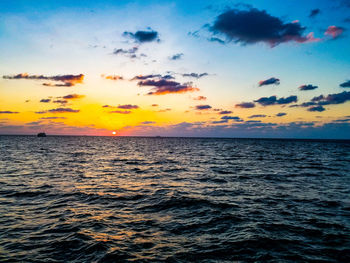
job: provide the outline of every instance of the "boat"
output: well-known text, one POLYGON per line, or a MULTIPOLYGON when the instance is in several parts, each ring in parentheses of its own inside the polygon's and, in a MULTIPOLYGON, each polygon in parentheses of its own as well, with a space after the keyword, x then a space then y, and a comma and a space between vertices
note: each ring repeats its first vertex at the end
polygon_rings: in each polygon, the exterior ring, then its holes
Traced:
POLYGON ((46 137, 46 135, 43 131, 42 133, 38 133, 37 136, 38 137, 46 137))

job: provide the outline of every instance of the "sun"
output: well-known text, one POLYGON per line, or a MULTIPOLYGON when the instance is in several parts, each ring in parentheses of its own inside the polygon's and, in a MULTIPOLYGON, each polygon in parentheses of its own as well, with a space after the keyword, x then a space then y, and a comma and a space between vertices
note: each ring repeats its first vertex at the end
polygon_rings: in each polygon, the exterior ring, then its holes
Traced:
POLYGON ((116 135, 116 131, 113 131, 112 134, 115 135, 116 135))

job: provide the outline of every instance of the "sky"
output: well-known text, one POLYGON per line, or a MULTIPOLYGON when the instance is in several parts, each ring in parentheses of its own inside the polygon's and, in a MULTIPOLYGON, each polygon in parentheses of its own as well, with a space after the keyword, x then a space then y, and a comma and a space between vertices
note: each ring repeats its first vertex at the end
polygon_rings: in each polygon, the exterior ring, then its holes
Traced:
POLYGON ((342 139, 350 139, 350 0, 316 0, 186 1, 118 1, 114 0, 90 1, 60 1, 0 0, 0 134, 34 134, 41 132, 53 135, 150 136, 228 137, 342 139))

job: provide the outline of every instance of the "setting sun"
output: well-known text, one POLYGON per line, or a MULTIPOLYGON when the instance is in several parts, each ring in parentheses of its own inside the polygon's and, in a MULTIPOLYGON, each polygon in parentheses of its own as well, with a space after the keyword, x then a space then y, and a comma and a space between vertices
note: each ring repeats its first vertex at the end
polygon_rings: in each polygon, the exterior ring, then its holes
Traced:
POLYGON ((111 133, 114 135, 116 135, 116 132, 114 131, 111 133))

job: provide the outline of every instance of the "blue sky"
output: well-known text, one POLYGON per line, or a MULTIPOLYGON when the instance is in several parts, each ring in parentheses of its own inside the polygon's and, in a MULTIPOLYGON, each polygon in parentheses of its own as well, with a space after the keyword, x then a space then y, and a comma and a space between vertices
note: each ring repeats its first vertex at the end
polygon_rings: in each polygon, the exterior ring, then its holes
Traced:
POLYGON ((0 134, 30 134, 40 130, 46 130, 53 134, 85 134, 108 135, 117 130, 119 135, 147 135, 158 134, 167 135, 243 137, 269 137, 350 138, 348 87, 339 87, 350 79, 349 14, 350 2, 345 0, 297 1, 258 0, 252 1, 0 1, 0 75, 0 134), (41 78, 29 77, 43 75, 45 80, 56 81, 52 76, 81 75, 85 75, 78 82, 48 83, 41 78), (281 99, 297 95, 297 101, 264 105, 256 102, 259 98, 273 96, 281 99), (130 80, 135 76, 153 74, 156 84, 142 83, 130 80), (121 105, 137 105, 129 113, 110 111, 104 105, 117 108, 121 105), (137 32, 153 33, 157 36, 148 42, 136 38, 137 32), (59 104, 55 101, 70 94, 78 94, 83 96, 59 104), (259 86, 259 81, 277 78, 279 83, 259 86), (243 102, 255 103, 255 108, 241 108, 237 106, 243 102), (184 75, 192 73, 207 73, 203 77, 195 79, 184 75), (233 112, 226 115, 240 119, 221 119, 220 111, 233 112), (318 88, 303 91, 298 88, 303 85, 311 85, 318 88), (252 115, 267 115, 262 119, 258 119, 253 126, 252 115), (122 76, 124 80, 108 79, 104 76, 122 76), (161 75, 171 75, 171 82, 166 82, 161 75), (210 105, 205 110, 196 109, 197 105, 210 105), (310 104, 314 98, 321 94, 324 98, 310 104), (224 42, 209 41, 215 37, 224 42), (219 24, 221 16, 226 28, 219 24), (49 104, 39 101, 50 98, 49 104), (25 73, 29 76, 23 77, 14 76, 25 73), (177 60, 169 59, 175 55, 179 55, 177 60), (275 115, 282 112, 287 114, 279 117, 275 115), (172 85, 177 85, 176 89, 167 89, 172 85), (168 84, 161 87, 160 80, 168 84), (195 100, 200 96, 207 98, 202 100, 195 100), (57 111, 51 109, 75 109, 57 111), (177 130, 185 124, 186 129, 177 130), (159 89, 167 91, 160 94, 159 89), (260 19, 260 24, 253 24, 260 19))

